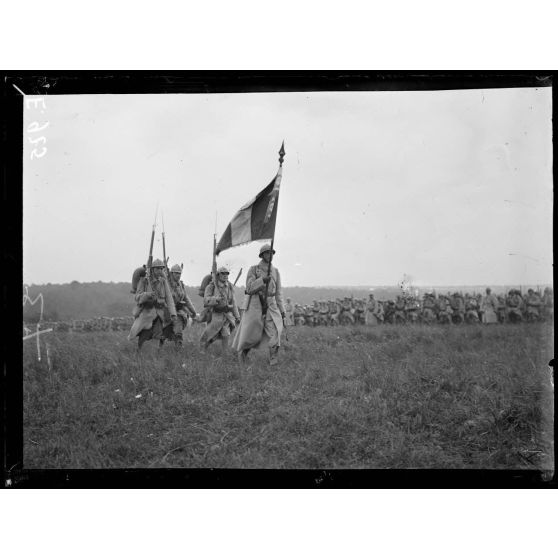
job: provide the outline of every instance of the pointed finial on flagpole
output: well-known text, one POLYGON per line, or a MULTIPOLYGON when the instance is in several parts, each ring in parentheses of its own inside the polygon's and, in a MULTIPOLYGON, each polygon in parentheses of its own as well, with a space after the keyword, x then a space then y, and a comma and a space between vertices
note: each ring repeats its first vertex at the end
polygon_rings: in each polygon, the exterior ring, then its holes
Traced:
POLYGON ((279 162, 281 167, 284 159, 285 152, 286 154, 284 147, 284 141, 283 139, 282 145, 279 151, 279 162))

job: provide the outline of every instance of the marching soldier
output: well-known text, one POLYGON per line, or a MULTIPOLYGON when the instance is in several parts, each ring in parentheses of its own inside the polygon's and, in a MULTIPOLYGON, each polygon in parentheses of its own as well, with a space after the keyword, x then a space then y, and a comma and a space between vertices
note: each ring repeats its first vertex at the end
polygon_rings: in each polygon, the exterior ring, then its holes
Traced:
POLYGON ((145 276, 139 280, 135 297, 138 309, 134 312, 135 320, 131 328, 128 338, 131 340, 138 336, 138 350, 140 350, 144 342, 150 339, 161 339, 164 328, 175 321, 177 316, 171 289, 164 274, 165 264, 159 259, 155 259, 151 267, 151 277, 145 276))
POLYGON ((165 336, 160 340, 160 344, 163 344, 165 338, 170 340, 174 340, 177 348, 182 347, 183 338, 182 334, 184 329, 187 325, 189 317, 194 318, 197 316, 196 310, 186 292, 185 284, 180 279, 183 267, 176 264, 170 270, 169 284, 173 297, 177 314, 177 318, 172 328, 168 325, 164 330, 165 336))
POLYGON ((394 324, 395 322, 395 303, 393 300, 389 300, 385 302, 384 307, 384 323, 394 324))
POLYGON ((317 300, 313 300, 312 308, 313 314, 313 324, 315 325, 319 325, 320 323, 320 306, 317 300))
POLYGON ((311 306, 306 305, 304 308, 304 314, 305 324, 312 327, 315 325, 314 318, 314 314, 313 307, 311 306))
MULTIPOLYGON (((212 272, 204 276, 202 280, 201 284, 198 290, 198 294, 203 300, 205 296, 205 290, 209 284, 212 280, 212 272)), ((199 322, 204 323, 208 323, 211 316, 211 309, 208 307, 204 307, 199 316, 199 322)))
POLYGON ((240 321, 240 317, 234 295, 234 287, 228 280, 229 272, 226 267, 220 267, 217 271, 216 281, 211 281, 206 287, 204 295, 204 307, 210 309, 211 315, 204 331, 200 339, 200 343, 205 351, 216 339, 221 339, 222 349, 223 354, 226 351, 231 331, 240 321))
POLYGON ((401 295, 397 295, 395 303, 394 320, 395 324, 400 323, 406 324, 405 307, 406 306, 405 301, 401 295))
POLYGON ((489 287, 485 290, 486 294, 482 299, 481 305, 482 319, 482 323, 486 324, 497 323, 498 321, 498 308, 499 304, 497 296, 491 293, 491 289, 489 287))
POLYGON ((553 292, 549 287, 545 287, 543 294, 542 302, 543 306, 543 315, 545 321, 549 321, 553 319, 553 292))
POLYGON ((430 324, 436 321, 436 302, 432 293, 425 293, 423 297, 422 314, 422 319, 425 324, 430 324))
POLYGON ((440 295, 438 299, 438 319, 439 323, 444 324, 452 324, 451 315, 451 307, 449 303, 448 297, 445 295, 440 295))
POLYGON ((286 326, 290 326, 294 325, 294 308, 292 303, 291 302, 291 298, 287 298, 286 300, 285 309, 285 324, 286 326))
POLYGON ((341 310, 339 318, 339 323, 343 324, 347 324, 347 320, 351 324, 355 324, 355 319, 352 312, 352 308, 351 299, 348 297, 344 297, 341 307, 341 310))
POLYGON ((527 321, 541 321, 541 309, 542 303, 540 295, 532 289, 528 289, 528 293, 525 299, 526 311, 526 317, 527 321))
POLYGON ((523 322, 523 300, 521 294, 519 290, 510 290, 506 301, 507 311, 507 319, 512 323, 523 322))
POLYGON ((479 309, 478 304, 476 297, 466 294, 465 303, 465 319, 467 323, 479 323, 479 317, 478 313, 479 309))
POLYGON ((305 321, 304 315, 304 311, 303 307, 299 304, 297 303, 294 307, 294 322, 295 326, 304 325, 305 321))
POLYGON ((498 302, 497 309, 498 322, 501 323, 505 323, 506 321, 507 314, 506 301, 503 295, 498 295, 497 298, 498 302))
POLYGON ((366 307, 365 320, 365 325, 375 326, 381 323, 380 317, 381 313, 381 307, 377 300, 374 299, 374 294, 370 293, 368 303, 366 307))
POLYGON ((465 306, 463 298, 458 292, 454 292, 454 293, 450 300, 450 305, 452 312, 452 322, 456 324, 462 324, 464 321, 465 310, 465 306))
POLYGON ((260 263, 249 269, 246 280, 246 293, 249 297, 246 310, 242 316, 242 320, 234 336, 232 346, 234 350, 238 352, 240 361, 245 363, 249 350, 260 346, 264 340, 268 341, 270 366, 277 364, 277 356, 281 342, 285 312, 283 305, 281 282, 279 271, 276 267, 271 265, 272 252, 270 244, 264 244, 259 251, 260 263))
POLYGON ((331 299, 328 303, 329 311, 329 319, 331 326, 335 326, 339 325, 340 303, 339 299, 335 300, 331 299))
POLYGON ((321 325, 328 326, 329 324, 329 308, 328 303, 324 300, 320 300, 319 303, 319 314, 318 323, 321 325))
POLYGON ((418 323, 420 305, 419 307, 418 302, 412 294, 406 298, 405 305, 405 312, 406 320, 412 323, 418 323))
POLYGON ((366 304, 364 300, 358 299, 354 299, 354 313, 355 323, 360 324, 365 324, 365 320, 366 304))

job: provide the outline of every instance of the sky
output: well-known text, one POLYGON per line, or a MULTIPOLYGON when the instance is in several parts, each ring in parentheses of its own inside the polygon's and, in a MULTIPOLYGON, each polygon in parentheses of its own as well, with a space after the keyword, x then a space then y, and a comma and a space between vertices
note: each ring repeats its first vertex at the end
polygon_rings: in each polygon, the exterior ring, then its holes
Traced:
MULTIPOLYGON (((147 261, 152 224, 158 210, 154 256, 163 258, 161 236, 163 221, 170 264, 184 263, 183 282, 196 286, 210 269, 214 232, 219 239, 236 211, 269 183, 278 170, 278 151, 284 139, 285 153, 277 219, 274 261, 286 286, 319 286, 396 285, 405 275, 416 285, 552 284, 552 92, 549 87, 444 91, 263 93, 148 95, 71 95, 26 97, 24 114, 23 277, 26 284, 102 281, 130 281, 133 270, 147 261)), ((259 242, 223 251, 217 262, 230 267, 232 277, 258 262, 259 242)))

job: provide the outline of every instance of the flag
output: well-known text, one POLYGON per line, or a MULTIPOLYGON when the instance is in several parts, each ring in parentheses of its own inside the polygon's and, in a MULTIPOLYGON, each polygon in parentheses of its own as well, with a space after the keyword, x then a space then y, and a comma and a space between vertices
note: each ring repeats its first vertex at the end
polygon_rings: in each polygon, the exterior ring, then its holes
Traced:
POLYGON ((277 212, 279 192, 282 174, 282 166, 280 166, 277 174, 267 187, 262 190, 236 213, 227 227, 218 244, 216 250, 216 255, 229 248, 241 245, 257 240, 271 240, 274 236, 277 212))

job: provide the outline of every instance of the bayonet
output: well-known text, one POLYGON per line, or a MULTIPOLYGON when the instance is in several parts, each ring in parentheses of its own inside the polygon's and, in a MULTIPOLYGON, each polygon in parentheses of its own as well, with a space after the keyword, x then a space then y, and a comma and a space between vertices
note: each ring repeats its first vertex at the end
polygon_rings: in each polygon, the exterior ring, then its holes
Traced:
POLYGON ((169 258, 166 255, 165 231, 164 226, 164 218, 162 213, 162 234, 163 254, 163 258, 167 275, 168 278, 169 276, 168 262, 169 258))
POLYGON ((243 269, 241 268, 233 284, 235 287, 242 273, 243 269))

